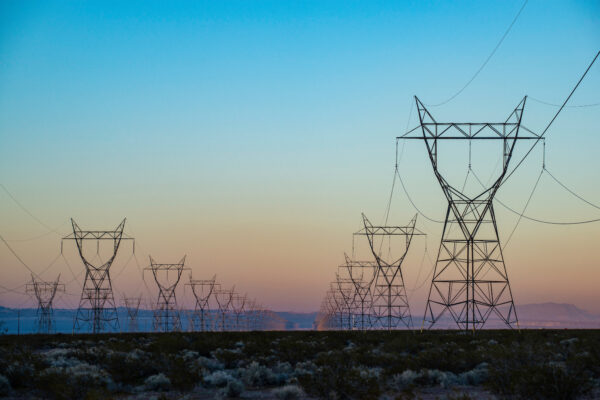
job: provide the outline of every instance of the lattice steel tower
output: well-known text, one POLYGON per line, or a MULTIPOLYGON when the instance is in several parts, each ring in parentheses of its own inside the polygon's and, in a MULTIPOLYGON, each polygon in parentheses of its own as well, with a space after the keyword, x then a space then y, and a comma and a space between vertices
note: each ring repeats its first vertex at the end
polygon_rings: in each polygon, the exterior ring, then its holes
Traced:
POLYGON ((26 293, 34 294, 38 302, 37 315, 38 319, 37 324, 37 333, 44 333, 48 334, 55 331, 53 317, 53 303, 56 293, 65 292, 65 285, 59 283, 60 277, 60 273, 55 282, 48 282, 36 280, 32 274, 32 282, 26 285, 26 293))
POLYGON ((196 301, 195 308, 192 320, 193 329, 197 331, 209 331, 211 326, 210 309, 210 300, 215 289, 216 275, 212 279, 204 280, 192 279, 190 274, 190 279, 186 286, 190 286, 196 301))
POLYGON ((355 301, 354 302, 355 307, 354 316, 354 327, 364 331, 373 327, 373 286, 377 273, 378 266, 376 262, 370 261, 356 261, 345 255, 346 263, 339 268, 346 268, 348 275, 354 286, 355 301))
MULTIPOLYGON (((377 264, 376 276, 373 288, 372 300, 374 327, 390 330, 399 327, 402 322, 407 328, 412 327, 412 319, 401 266, 407 253, 414 235, 424 235, 415 227, 417 215, 405 226, 373 226, 367 217, 362 214, 364 228, 354 235, 365 235, 369 241, 369 246, 377 264), (391 248, 388 257, 383 255, 382 249, 384 240, 396 236, 405 237, 400 251, 392 255, 391 248)), ((394 243, 395 247, 399 243, 394 243)))
POLYGON ((110 270, 122 240, 133 240, 133 238, 125 236, 123 232, 126 219, 121 222, 114 231, 82 231, 72 218, 73 234, 63 238, 63 240, 74 240, 77 245, 78 252, 86 269, 86 273, 80 301, 74 323, 74 330, 79 331, 86 326, 90 326, 92 333, 97 333, 109 328, 115 331, 119 331, 119 324, 110 275, 110 270), (90 241, 96 241, 96 253, 100 264, 95 264, 85 256, 84 243, 90 241), (112 241, 112 253, 105 263, 100 258, 100 241, 112 241))
POLYGON ((137 318, 138 320, 139 309, 142 301, 142 297, 123 297, 123 306, 125 306, 127 312, 128 328, 128 332, 136 332, 138 329, 138 323, 137 318))
POLYGON ((503 123, 469 123, 437 122, 419 99, 415 97, 422 135, 413 136, 407 134, 399 138, 424 140, 434 172, 448 203, 442 235, 422 326, 432 327, 447 311, 460 329, 473 330, 481 329, 492 313, 511 328, 519 324, 500 242, 493 204, 493 200, 505 177, 517 141, 523 139, 538 139, 538 136, 523 136, 519 134, 526 96, 503 123), (463 189, 451 185, 441 173, 438 163, 439 147, 444 141, 465 140, 469 142, 469 158, 471 143, 478 141, 497 142, 502 145, 502 170, 490 186, 473 195, 466 195, 463 189))
POLYGON ((152 271, 156 283, 159 289, 156 308, 154 311, 154 321, 155 329, 167 332, 175 330, 180 332, 182 329, 180 314, 177 305, 175 290, 181 278, 183 271, 190 269, 185 267, 185 256, 177 263, 170 264, 160 263, 156 263, 150 255, 150 266, 144 269, 152 271), (176 275, 174 281, 169 280, 169 273, 176 275))

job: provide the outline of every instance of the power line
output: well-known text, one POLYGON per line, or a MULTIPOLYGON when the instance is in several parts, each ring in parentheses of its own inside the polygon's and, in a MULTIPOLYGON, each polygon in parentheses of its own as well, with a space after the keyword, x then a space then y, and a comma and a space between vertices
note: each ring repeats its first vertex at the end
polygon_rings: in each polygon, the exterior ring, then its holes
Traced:
POLYGON ((22 259, 2 236, 3 235, 0 235, 0 239, 6 246, 9 250, 17 259, 24 267, 30 271, 30 273, 39 279, 41 279, 38 274, 35 273, 22 259))
MULTIPOLYGON (((49 231, 58 234, 60 237, 61 233, 57 231, 57 228, 52 228, 50 227, 38 218, 32 213, 15 198, 11 193, 4 185, 0 183, 0 186, 4 191, 13 201, 18 206, 28 215, 37 222, 49 231)), ((35 238, 30 239, 18 240, 21 241, 28 240, 32 240, 35 238)), ((65 224, 61 224, 60 226, 64 225, 65 224)))
POLYGON ((600 54, 599 50, 593 59, 570 93, 554 116, 543 131, 541 135, 536 139, 531 147, 508 175, 503 179, 503 183, 506 182, 519 167, 524 161, 535 147, 545 135, 552 124, 566 105, 587 74, 597 59, 600 54))
POLYGON ((520 213, 519 217, 508 238, 504 244, 503 249, 505 249, 508 245, 516 230, 519 224, 523 217, 526 210, 529 205, 532 198, 537 188, 542 176, 544 171, 542 169, 539 174, 531 192, 527 200, 522 212, 520 213))
POLYGON ((406 188, 398 169, 397 167, 396 170, 396 175, 397 175, 403 189, 409 201, 415 210, 422 216, 426 219, 432 222, 439 223, 444 223, 444 221, 434 219, 430 217, 425 214, 417 207, 406 188))
POLYGON ((597 204, 592 203, 576 193, 565 185, 560 181, 546 168, 544 168, 546 173, 557 183, 566 190, 574 196, 581 200, 582 201, 595 208, 600 209, 600 206, 596 205, 597 204))
POLYGON ((436 104, 427 104, 427 106, 437 107, 445 104, 449 102, 455 98, 463 92, 476 78, 484 68, 496 52, 516 22, 529 0, 525 0, 523 4, 520 9, 503 35, 492 51, 483 63, 471 78, 467 82, 463 87, 450 97, 444 101, 436 104))
MULTIPOLYGON (((600 218, 586 220, 565 222, 544 220, 528 216, 523 213, 520 213, 504 203, 497 197, 494 199, 505 208, 515 214, 530 221, 551 225, 579 225, 598 222, 600 221, 600 218)), ((473 175, 482 187, 484 187, 483 183, 476 174, 472 171, 473 175)), ((542 170, 543 173, 546 170, 542 170)))
MULTIPOLYGON (((589 103, 591 104, 586 104, 574 105, 566 106, 566 108, 582 108, 595 107, 600 105, 600 103, 589 103)), ((546 105, 555 107, 559 107, 562 105, 544 101, 531 96, 527 96, 530 97, 528 98, 536 102, 546 105)))

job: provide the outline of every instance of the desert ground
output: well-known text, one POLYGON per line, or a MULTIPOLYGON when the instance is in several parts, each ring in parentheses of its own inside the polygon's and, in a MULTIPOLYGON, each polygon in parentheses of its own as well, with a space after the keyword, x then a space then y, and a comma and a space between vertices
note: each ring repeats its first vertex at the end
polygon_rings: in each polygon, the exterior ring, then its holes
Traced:
POLYGON ((10 399, 36 398, 41 399, 201 399, 224 398, 265 399, 553 399, 600 398, 600 330, 546 330, 498 331, 470 333, 451 331, 414 332, 410 331, 326 332, 309 331, 275 332, 140 333, 85 335, 0 335, 0 395, 10 399))

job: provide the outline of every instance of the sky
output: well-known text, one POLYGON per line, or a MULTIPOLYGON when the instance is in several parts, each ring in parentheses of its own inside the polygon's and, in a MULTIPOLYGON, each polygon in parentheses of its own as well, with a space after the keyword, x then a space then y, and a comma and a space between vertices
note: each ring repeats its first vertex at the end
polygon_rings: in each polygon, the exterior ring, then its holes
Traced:
MULTIPOLYGON (((176 262, 184 255, 195 280, 213 277, 275 310, 316 311, 345 252, 352 252, 352 233, 361 228, 361 212, 382 223, 392 186, 397 136, 418 124, 413 104, 415 94, 427 105, 443 102, 464 86, 486 60, 524 3, 510 0, 493 2, 469 1, 297 1, 158 2, 150 1, 4 1, 0 3, 0 182, 20 204, 0 189, 0 233, 25 263, 45 279, 67 282, 67 293, 58 299, 56 307, 77 307, 83 268, 72 242, 65 241, 61 258, 61 237, 69 235, 71 217, 84 229, 113 229, 126 216, 126 233, 136 238, 136 251, 124 242, 112 268, 116 297, 142 295, 155 302, 156 286, 148 272, 141 276, 150 254, 158 262, 176 262)), ((503 121, 527 94, 523 125, 540 133, 558 109, 531 99, 561 104, 600 48, 600 5, 595 1, 529 1, 497 51, 468 87, 445 105, 428 108, 438 121, 503 121)), ((600 314, 599 223, 569 226, 543 225, 522 219, 505 248, 505 259, 516 303, 567 302, 600 314)), ((547 133, 545 162, 552 174, 587 200, 600 204, 597 118, 600 107, 566 107, 547 133)), ((416 214, 405 192, 427 217, 442 219, 446 206, 422 142, 403 142, 399 169, 407 192, 395 181, 389 223, 402 226, 416 214)), ((600 211, 573 197, 544 174, 527 208, 527 216, 556 222, 600 218, 600 211)), ((431 268, 424 251, 435 257, 442 227, 420 216, 416 225, 428 235, 414 240, 403 268, 415 314, 422 313, 429 286, 423 279, 431 268)), ((35 306, 33 299, 20 293, 31 274, 0 242, 0 283, 18 293, 0 290, 0 305, 35 306)), ((498 192, 498 199, 521 211, 542 168, 541 145, 498 192)), ((594 65, 569 104, 582 105, 600 102, 600 65, 594 65)), ((501 239, 506 241, 519 218, 496 204, 501 239)), ((466 172, 465 154, 446 157, 447 169, 458 177, 466 172)), ((191 293, 181 284, 177 293, 180 304, 192 305, 191 293)), ((499 153, 478 154, 477 160, 495 162, 499 153)), ((357 251, 364 251, 364 238, 357 238, 357 251)), ((515 158, 527 151, 525 144, 516 149, 515 158)))

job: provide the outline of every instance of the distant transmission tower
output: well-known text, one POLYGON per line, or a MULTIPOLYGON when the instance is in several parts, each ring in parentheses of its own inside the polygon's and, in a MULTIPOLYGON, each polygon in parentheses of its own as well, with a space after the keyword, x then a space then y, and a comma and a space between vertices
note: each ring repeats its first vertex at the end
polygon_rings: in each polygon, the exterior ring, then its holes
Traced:
POLYGON ((77 249, 86 269, 86 274, 81 297, 74 323, 74 330, 79 331, 85 327, 90 327, 93 333, 97 333, 109 328, 115 331, 119 331, 119 322, 113 293, 112 284, 109 272, 122 240, 133 240, 133 238, 124 236, 123 231, 125 223, 125 219, 112 231, 82 231, 72 218, 73 234, 63 238, 63 240, 74 240, 77 245, 77 249), (99 264, 94 264, 85 256, 84 243, 89 241, 96 241, 96 255, 99 260, 99 264), (102 262, 100 258, 100 241, 112 241, 112 253, 106 262, 102 262))
POLYGON ((341 329, 352 330, 354 326, 354 313, 356 305, 356 295, 355 286, 351 279, 342 277, 340 273, 336 273, 336 280, 335 282, 337 291, 342 300, 340 312, 341 312, 341 329))
POLYGON ((218 320, 215 326, 215 330, 225 331, 229 329, 229 324, 228 324, 231 307, 234 293, 234 288, 228 290, 219 288, 218 290, 215 290, 215 299, 217 303, 218 307, 218 320))
POLYGON ((346 264, 341 266, 346 268, 349 276, 355 288, 356 302, 355 318, 354 323, 356 328, 364 331, 373 327, 373 320, 372 316, 373 306, 373 297, 372 286, 377 274, 378 266, 376 262, 368 261, 359 261, 351 260, 346 254, 346 264))
POLYGON ((371 251, 377 264, 376 278, 374 283, 372 304, 374 317, 374 326, 390 330, 396 328, 402 323, 409 329, 412 325, 412 319, 401 266, 407 253, 414 235, 424 235, 415 227, 417 215, 412 219, 407 226, 373 226, 363 213, 364 228, 354 235, 366 235, 371 251), (394 236, 401 236, 405 239, 401 250, 395 255, 395 259, 391 259, 391 249, 388 257, 383 256, 382 249, 385 238, 390 239, 394 236))
POLYGON ((138 324, 137 320, 140 306, 142 299, 141 297, 123 297, 123 304, 126 308, 128 319, 128 332, 137 332, 138 328, 138 324))
POLYGON ((192 326, 195 331, 210 331, 211 320, 210 315, 210 300, 214 293, 216 276, 211 279, 203 280, 192 279, 190 274, 190 280, 186 285, 191 287, 194 296, 196 301, 195 308, 192 319, 192 326))
POLYGON ((32 282, 26 285, 26 293, 34 294, 38 302, 37 315, 38 319, 37 324, 37 332, 48 334, 55 331, 53 317, 53 303, 56 293, 65 292, 65 284, 59 284, 60 274, 54 282, 46 282, 35 279, 32 274, 32 282))
POLYGON ((234 315, 235 315, 235 322, 234 329, 238 331, 243 329, 243 322, 244 316, 243 314, 246 308, 247 302, 247 295, 234 294, 232 297, 232 301, 231 303, 234 315))
POLYGON ((540 139, 536 136, 520 136, 519 131, 526 99, 524 98, 505 121, 500 123, 440 123, 435 120, 419 99, 415 97, 418 110, 422 135, 411 136, 410 132, 399 138, 424 140, 434 172, 448 202, 442 236, 425 312, 423 326, 427 323, 430 329, 447 311, 460 329, 473 330, 482 329, 492 312, 508 326, 518 325, 518 320, 501 247, 493 204, 493 200, 505 177, 517 141, 523 139, 540 139), (463 189, 451 185, 441 173, 438 163, 438 156, 442 142, 464 140, 469 142, 469 171, 471 171, 471 143, 481 141, 490 144, 498 141, 502 148, 502 171, 490 186, 472 196, 465 194, 463 189))
POLYGON ((164 332, 177 331, 181 331, 182 327, 179 310, 177 306, 175 290, 181 278, 183 271, 190 269, 185 267, 185 256, 177 263, 172 264, 156 263, 150 255, 150 266, 144 269, 152 271, 156 283, 159 289, 158 297, 156 307, 154 311, 154 321, 155 329, 164 332), (169 280, 169 273, 176 275, 173 280, 169 280))

